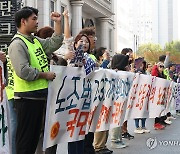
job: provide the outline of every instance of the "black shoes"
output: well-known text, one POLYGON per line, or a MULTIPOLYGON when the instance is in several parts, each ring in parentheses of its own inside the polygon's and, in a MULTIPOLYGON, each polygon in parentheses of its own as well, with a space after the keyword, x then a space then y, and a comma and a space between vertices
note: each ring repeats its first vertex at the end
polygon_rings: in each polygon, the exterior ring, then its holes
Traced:
POLYGON ((134 139, 134 136, 131 135, 127 132, 122 134, 122 138, 128 139, 131 140, 129 139, 134 139))
POLYGON ((103 149, 95 152, 97 153, 95 154, 112 154, 113 152, 113 151, 106 148, 107 149, 103 149))

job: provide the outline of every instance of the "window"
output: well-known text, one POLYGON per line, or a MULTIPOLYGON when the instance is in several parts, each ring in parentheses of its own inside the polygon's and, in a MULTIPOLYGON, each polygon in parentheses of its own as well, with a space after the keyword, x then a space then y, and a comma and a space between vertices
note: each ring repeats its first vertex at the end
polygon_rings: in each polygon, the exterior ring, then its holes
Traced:
POLYGON ((62 31, 64 34, 64 16, 62 15, 65 9, 65 6, 61 6, 61 16, 62 14, 61 19, 61 23, 62 31))
MULTIPOLYGON (((50 13, 55 11, 55 2, 56 1, 52 0, 50 2, 50 13)), ((51 20, 50 22, 50 26, 53 27, 54 27, 54 21, 51 20)))
POLYGON ((112 29, 109 29, 109 51, 112 51, 112 29))

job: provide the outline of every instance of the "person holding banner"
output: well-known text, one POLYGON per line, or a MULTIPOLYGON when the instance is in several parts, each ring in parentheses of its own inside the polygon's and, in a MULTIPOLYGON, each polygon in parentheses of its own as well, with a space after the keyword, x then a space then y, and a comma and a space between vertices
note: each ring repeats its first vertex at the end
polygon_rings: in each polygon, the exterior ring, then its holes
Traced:
MULTIPOLYGON (((97 38, 96 39, 95 32, 95 27, 85 27, 87 28, 83 28, 80 32, 79 34, 83 35, 87 35, 89 40, 90 40, 90 52, 91 54, 90 53, 91 59, 93 59, 96 63, 96 57, 92 54, 95 49, 95 46, 97 38)), ((94 134, 93 132, 89 132, 85 137, 84 146, 84 154, 95 154, 95 151, 93 145, 94 138, 94 134)))
MULTIPOLYGON (((105 131, 99 131, 94 133, 94 148, 96 152, 96 154, 109 154, 113 153, 113 151, 108 149, 106 145, 109 134, 109 131, 107 130, 105 131)), ((101 47, 97 49, 96 49, 94 53, 95 56, 100 67, 105 68, 107 68, 107 66, 110 62, 110 58, 109 53, 106 49, 105 47, 101 47)))
MULTIPOLYGON (((135 120, 135 124, 136 128, 134 131, 134 133, 141 134, 146 133, 150 133, 150 129, 149 131, 146 127, 146 118, 140 118, 136 119, 133 120, 135 120), (141 127, 139 126, 139 122, 141 119, 141 127)), ((137 69, 136 72, 142 74, 146 74, 146 68, 147 68, 146 64, 147 64, 145 60, 143 60, 140 66, 141 67, 137 69)))
POLYGON ((9 133, 10 145, 10 150, 12 154, 16 154, 16 146, 15 142, 16 138, 17 119, 17 115, 16 111, 14 107, 15 106, 14 103, 14 81, 13 70, 9 57, 9 55, 6 56, 7 61, 6 59, 7 63, 6 65, 7 71, 7 76, 6 74, 7 80, 7 86, 5 87, 8 101, 7 102, 7 109, 9 125, 8 129, 9 133))
MULTIPOLYGON (((133 54, 133 50, 130 48, 124 48, 123 50, 122 48, 121 54, 125 55, 129 57, 128 60, 128 65, 127 65, 125 70, 127 71, 134 72, 135 72, 134 61, 133 54)), ((124 122, 122 126, 122 138, 125 138, 131 140, 129 139, 134 139, 134 136, 130 134, 129 133, 127 127, 127 120, 125 121, 124 122)))
MULTIPOLYGON (((86 35, 84 35, 78 34, 74 40, 74 50, 81 49, 79 50, 83 50, 83 52, 88 54, 90 50, 90 41, 86 35)), ((68 154, 84 154, 84 140, 79 140, 81 141, 68 142, 68 154)), ((84 62, 84 59, 79 59, 80 63, 81 61, 83 65, 84 62)), ((77 57, 76 57, 74 58, 79 58, 77 57)), ((77 66, 75 65, 74 65, 75 67, 77 66)))
POLYGON ((8 53, 14 70, 14 97, 15 107, 17 111, 17 122, 16 145, 16 152, 19 154, 31 154, 35 153, 39 138, 43 119, 43 110, 46 104, 48 88, 48 81, 53 80, 57 75, 53 72, 49 72, 48 63, 46 55, 51 53, 58 49, 61 45, 63 40, 63 36, 61 33, 61 15, 57 12, 51 12, 51 18, 55 23, 55 32, 51 38, 45 39, 41 39, 32 35, 32 33, 36 33, 38 25, 37 15, 38 17, 38 9, 28 6, 23 8, 15 13, 15 21, 18 31, 15 35, 8 49, 8 53))
MULTIPOLYGON (((91 59, 95 62, 97 68, 98 67, 107 68, 107 66, 109 63, 107 60, 111 59, 110 58, 108 53, 106 51, 105 56, 107 58, 104 58, 102 63, 99 65, 97 60, 95 56, 94 57, 95 51, 95 46, 97 39, 95 31, 95 27, 86 27, 81 30, 79 34, 83 35, 87 35, 90 41, 90 51, 89 55, 91 59)), ((84 154, 95 154, 95 150, 93 146, 94 138, 94 134, 93 132, 89 132, 85 137, 85 146, 84 150, 85 148, 84 154)), ((106 141, 103 141, 101 141, 102 144, 100 146, 100 142, 99 145, 97 146, 104 147, 106 151, 107 152, 112 153, 112 151, 108 149, 107 149, 105 145, 106 141)), ((104 132, 104 134, 106 137, 102 137, 104 138, 101 140, 105 139, 106 140, 107 134, 109 134, 105 131, 102 133, 101 131, 100 134, 102 136, 104 132)))
MULTIPOLYGON (((73 50, 68 48, 67 47, 73 43, 72 41, 73 39, 70 34, 69 23, 69 19, 68 10, 66 10, 63 12, 64 20, 64 38, 62 46, 57 50, 50 55, 52 56, 49 56, 50 64, 55 65, 67 66, 68 64, 68 62, 66 61, 73 59, 75 55, 73 50)), ((52 27, 46 26, 44 27, 39 29, 35 35, 41 38, 45 39, 52 36, 54 32, 54 29, 52 27)), ((47 149, 46 152, 47 154, 47 150, 50 154, 56 154, 57 146, 58 145, 54 145, 53 147, 47 149)), ((38 145, 38 149, 37 147, 36 152, 38 154, 42 151, 40 150, 38 145)), ((41 146, 39 147, 41 148, 41 146)))
MULTIPOLYGON (((151 75, 154 76, 162 78, 166 79, 165 78, 165 76, 163 72, 164 68, 164 64, 162 62, 158 62, 157 64, 153 66, 152 70, 151 75)), ((154 129, 159 130, 161 130, 165 128, 166 124, 164 121, 168 118, 165 116, 160 116, 162 117, 157 117, 155 118, 154 129)))
POLYGON ((15 139, 16 133, 17 121, 17 117, 16 112, 14 108, 14 87, 13 72, 12 67, 9 58, 8 54, 7 57, 5 53, 5 52, 0 51, 0 60, 3 62, 4 66, 6 82, 6 88, 5 86, 7 98, 8 99, 7 104, 8 123, 9 127, 8 128, 9 134, 9 138, 10 150, 11 154, 16 154, 15 139))
MULTIPOLYGON (((118 128, 113 128, 111 134, 111 147, 116 149, 123 148, 127 147, 127 146, 122 140, 122 127, 116 127, 118 128)), ((117 54, 113 56, 111 64, 111 68, 117 70, 126 71, 126 68, 128 65, 129 56, 128 56, 121 54, 117 54)))

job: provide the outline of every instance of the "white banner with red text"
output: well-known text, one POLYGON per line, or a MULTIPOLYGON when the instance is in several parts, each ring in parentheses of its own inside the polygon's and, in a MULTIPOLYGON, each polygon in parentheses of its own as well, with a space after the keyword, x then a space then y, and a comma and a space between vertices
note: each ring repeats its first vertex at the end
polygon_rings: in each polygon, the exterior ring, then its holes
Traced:
POLYGON ((46 117, 44 137, 44 149, 62 142, 70 142, 84 139, 85 135, 89 132, 108 130, 121 125, 123 121, 127 119, 144 118, 154 118, 164 112, 169 110, 170 102, 169 100, 172 100, 172 89, 176 86, 170 81, 146 75, 122 71, 115 72, 115 70, 107 69, 99 69, 92 72, 87 76, 83 68, 58 66, 51 66, 51 71, 56 73, 56 77, 53 81, 49 83, 46 117))

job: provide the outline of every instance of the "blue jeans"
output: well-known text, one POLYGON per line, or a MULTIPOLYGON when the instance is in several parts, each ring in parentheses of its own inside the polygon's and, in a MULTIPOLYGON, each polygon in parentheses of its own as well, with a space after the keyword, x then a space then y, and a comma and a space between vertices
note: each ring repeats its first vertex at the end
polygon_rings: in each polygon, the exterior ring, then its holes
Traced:
POLYGON ((68 142, 68 154, 84 154, 84 140, 79 140, 81 141, 68 142))
POLYGON ((146 118, 138 118, 140 119, 135 119, 135 124, 136 128, 139 128, 139 120, 143 121, 142 122, 142 128, 145 128, 145 124, 146 118))
POLYGON ((16 154, 16 146, 15 142, 16 136, 17 120, 17 116, 16 112, 14 108, 14 99, 10 99, 12 100, 8 100, 7 105, 7 110, 9 122, 8 121, 9 127, 8 131, 9 131, 10 147, 11 154, 16 154))

